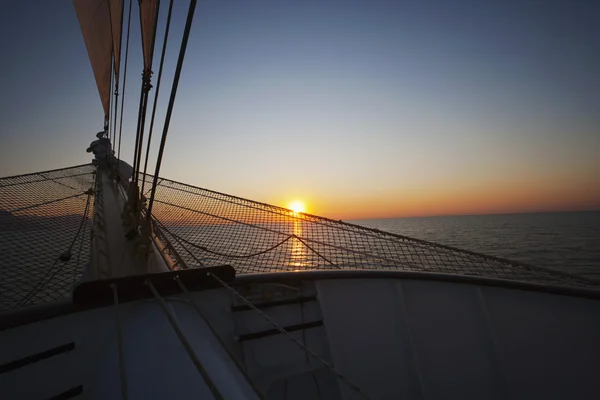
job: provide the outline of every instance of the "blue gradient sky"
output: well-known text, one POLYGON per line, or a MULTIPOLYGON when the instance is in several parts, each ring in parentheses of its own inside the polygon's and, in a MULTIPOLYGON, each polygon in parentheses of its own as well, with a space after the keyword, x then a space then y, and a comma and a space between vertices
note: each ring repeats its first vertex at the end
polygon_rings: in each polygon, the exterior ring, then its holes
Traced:
MULTIPOLYGON (((600 3, 592 1, 437 1, 238 1, 201 1, 197 8, 161 173, 164 177, 284 206, 294 199, 305 200, 308 212, 346 219, 352 218, 584 209, 600 209, 600 3)), ((0 176, 9 175, 90 162, 85 149, 102 125, 103 113, 75 13, 71 1, 55 1, 29 5, 13 1, 0 15, 0 33, 5 39, 0 78, 4 95, 0 99, 0 176)), ((137 9, 134 5, 122 153, 131 162, 142 64, 137 9)), ((155 157, 187 7, 186 1, 176 1, 174 19, 151 159, 155 157)), ((168 2, 163 0, 155 54, 158 58, 168 2)))

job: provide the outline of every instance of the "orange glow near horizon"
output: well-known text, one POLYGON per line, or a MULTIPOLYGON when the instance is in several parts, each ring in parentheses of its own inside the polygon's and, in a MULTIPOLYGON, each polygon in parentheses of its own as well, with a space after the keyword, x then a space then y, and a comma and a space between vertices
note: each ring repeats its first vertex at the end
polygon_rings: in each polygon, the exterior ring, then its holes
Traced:
POLYGON ((403 191, 398 189, 385 193, 369 194, 353 197, 332 197, 320 199, 316 196, 313 200, 314 214, 334 219, 344 220, 459 215, 491 214, 594 210, 600 210, 600 186, 587 184, 567 184, 563 182, 561 186, 549 184, 491 184, 480 187, 439 187, 435 189, 403 191))
MULTIPOLYGON (((160 181, 153 213, 162 222, 181 228, 195 225, 284 224, 312 219, 305 214, 340 220, 569 211, 600 210, 600 59, 597 55, 600 27, 594 17, 598 12, 597 1, 553 2, 538 13, 539 2, 463 2, 458 6, 447 0, 419 2, 360 0, 356 2, 314 1, 281 2, 250 1, 202 3, 206 24, 192 30, 176 107, 169 125, 169 138, 160 167, 160 177, 189 185, 160 181)), ((11 11, 0 14, 2 26, 14 26, 8 52, 19 52, 3 75, 3 126, 0 136, 0 178, 89 163, 93 157, 86 151, 105 116, 72 4, 40 1, 35 8, 24 2, 11 2, 11 11), (44 74, 30 74, 39 67, 40 54, 46 59, 44 74), (52 43, 65 43, 58 54, 50 51, 52 43), (39 88, 51 89, 53 96, 39 96, 39 88), (51 20, 46 17, 51 11, 58 16, 51 20)), ((76 176, 47 187, 32 175, 24 180, 3 180, 1 213, 20 208, 16 215, 58 216, 84 212, 86 196, 44 204, 69 193, 63 184, 90 182, 89 177, 76 176), (17 182, 29 182, 31 191, 17 182)), ((133 132, 139 123, 135 96, 130 96, 122 117, 123 131, 133 132)), ((130 137, 119 144, 120 160, 134 165, 135 141, 130 137)), ((156 139, 148 150, 148 169, 155 172, 159 143, 156 139)), ((175 73, 176 62, 167 62, 164 71, 169 78, 175 73)), ((163 126, 165 105, 160 101, 157 125, 163 126)), ((183 25, 183 13, 173 14, 175 26, 183 25)), ((130 79, 126 90, 138 90, 138 80, 130 79)), ((167 12, 167 2, 162 2, 159 12, 167 12)), ((137 34, 131 46, 141 46, 137 34)))
POLYGON ((294 212, 295 213, 302 213, 306 212, 306 208, 304 203, 302 201, 296 200, 290 203, 287 208, 288 208, 294 212))

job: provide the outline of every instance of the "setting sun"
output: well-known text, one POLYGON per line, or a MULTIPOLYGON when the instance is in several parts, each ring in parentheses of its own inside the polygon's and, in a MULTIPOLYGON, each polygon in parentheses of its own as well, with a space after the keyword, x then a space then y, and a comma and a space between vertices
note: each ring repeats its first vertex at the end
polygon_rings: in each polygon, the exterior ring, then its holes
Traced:
POLYGON ((292 202, 288 205, 288 208, 297 213, 305 212, 305 206, 303 202, 297 200, 292 202))

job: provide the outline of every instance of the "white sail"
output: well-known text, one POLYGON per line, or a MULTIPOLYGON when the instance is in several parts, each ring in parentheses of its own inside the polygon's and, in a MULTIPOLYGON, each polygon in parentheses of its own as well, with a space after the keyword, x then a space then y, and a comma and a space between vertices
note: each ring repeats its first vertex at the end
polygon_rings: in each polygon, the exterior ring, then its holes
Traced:
POLYGON ((149 73, 151 72, 154 47, 155 41, 159 4, 159 0, 139 0, 140 12, 140 19, 142 35, 142 43, 144 63, 144 72, 149 73))
POLYGON ((119 81, 120 61, 122 34, 123 10, 123 0, 109 0, 109 6, 111 25, 113 48, 113 55, 115 78, 115 86, 118 87, 119 81))
POLYGON ((110 18, 110 14, 108 0, 73 0, 74 5, 78 18, 92 67, 97 85, 100 97, 105 114, 105 118, 108 118, 109 114, 111 70, 111 58, 113 45, 110 18))

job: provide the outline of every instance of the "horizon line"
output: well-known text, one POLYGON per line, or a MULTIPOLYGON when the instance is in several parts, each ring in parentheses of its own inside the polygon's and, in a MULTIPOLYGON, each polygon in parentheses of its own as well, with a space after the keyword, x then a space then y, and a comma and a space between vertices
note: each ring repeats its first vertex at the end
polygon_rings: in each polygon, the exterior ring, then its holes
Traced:
POLYGON ((600 212, 600 208, 595 208, 591 209, 564 210, 542 211, 531 211, 509 212, 482 213, 468 214, 447 214, 425 215, 402 216, 386 217, 361 218, 351 219, 342 219, 342 221, 360 221, 365 220, 398 219, 426 218, 449 217, 457 217, 478 216, 511 215, 534 214, 561 213, 593 212, 600 212))

